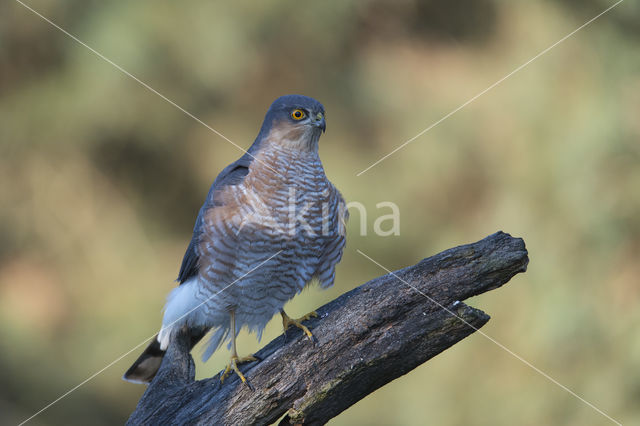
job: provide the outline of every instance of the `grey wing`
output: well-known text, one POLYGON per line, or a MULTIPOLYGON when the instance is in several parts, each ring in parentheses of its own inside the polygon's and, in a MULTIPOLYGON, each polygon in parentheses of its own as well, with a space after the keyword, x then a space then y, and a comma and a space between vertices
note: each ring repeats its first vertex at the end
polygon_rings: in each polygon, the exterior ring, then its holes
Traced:
POLYGON ((181 284, 198 274, 200 266, 200 260, 198 250, 198 245, 203 232, 204 218, 209 209, 217 206, 215 194, 225 186, 230 185, 235 185, 241 182, 248 173, 253 156, 246 154, 240 158, 240 159, 226 167, 215 179, 210 189, 206 199, 198 214, 194 227, 192 238, 184 255, 177 280, 181 284))
POLYGON ((319 267, 316 274, 321 287, 326 288, 333 285, 335 277, 335 267, 341 260, 344 248, 346 244, 346 223, 348 219, 348 213, 345 202, 338 190, 331 184, 332 199, 332 203, 335 207, 335 213, 332 218, 331 228, 333 231, 331 236, 326 243, 319 267))

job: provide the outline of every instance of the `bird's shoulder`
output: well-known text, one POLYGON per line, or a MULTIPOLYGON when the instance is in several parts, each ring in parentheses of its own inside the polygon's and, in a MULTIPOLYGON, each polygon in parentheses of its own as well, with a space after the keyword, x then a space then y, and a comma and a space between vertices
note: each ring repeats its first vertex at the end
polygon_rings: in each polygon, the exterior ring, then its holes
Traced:
POLYGON ((211 186, 204 203, 200 209, 195 223, 191 240, 184 255, 181 265, 177 281, 181 284, 198 274, 199 270, 200 262, 198 251, 198 246, 205 231, 206 233, 205 218, 212 209, 222 207, 222 202, 219 194, 227 187, 241 184, 249 172, 250 166, 254 157, 247 153, 238 160, 224 168, 216 178, 211 186))

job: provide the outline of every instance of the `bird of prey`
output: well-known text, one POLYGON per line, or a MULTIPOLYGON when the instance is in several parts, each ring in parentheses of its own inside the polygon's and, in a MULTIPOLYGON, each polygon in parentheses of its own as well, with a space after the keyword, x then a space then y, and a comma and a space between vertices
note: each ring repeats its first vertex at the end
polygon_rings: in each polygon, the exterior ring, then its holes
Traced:
POLYGON ((254 356, 238 357, 235 338, 243 326, 257 333, 259 339, 267 322, 277 313, 281 313, 285 332, 291 324, 301 328, 311 340, 313 334, 300 322, 315 315, 315 311, 297 320, 290 318, 283 310, 283 305, 315 280, 324 288, 333 285, 336 265, 341 259, 345 241, 345 226, 348 214, 341 194, 327 178, 318 153, 318 140, 326 128, 324 107, 319 101, 302 95, 287 95, 276 99, 269 108, 257 137, 247 152, 238 160, 224 168, 214 181, 196 219, 192 237, 183 259, 178 278, 179 284, 167 297, 161 331, 124 375, 125 380, 140 383, 150 383, 159 368, 166 349, 178 330, 186 327, 191 337, 192 347, 211 330, 212 334, 203 357, 205 362, 223 342, 229 340, 232 352, 230 362, 221 376, 222 381, 233 370, 245 384, 249 384, 236 365, 256 360, 254 356))

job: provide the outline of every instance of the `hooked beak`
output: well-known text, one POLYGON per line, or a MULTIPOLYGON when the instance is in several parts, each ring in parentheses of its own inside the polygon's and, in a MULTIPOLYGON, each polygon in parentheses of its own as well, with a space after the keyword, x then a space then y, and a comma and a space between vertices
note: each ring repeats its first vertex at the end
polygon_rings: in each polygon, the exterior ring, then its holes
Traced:
POLYGON ((322 130, 323 134, 326 130, 326 123, 325 118, 323 113, 319 112, 314 117, 312 114, 311 118, 312 124, 316 127, 318 127, 322 130))

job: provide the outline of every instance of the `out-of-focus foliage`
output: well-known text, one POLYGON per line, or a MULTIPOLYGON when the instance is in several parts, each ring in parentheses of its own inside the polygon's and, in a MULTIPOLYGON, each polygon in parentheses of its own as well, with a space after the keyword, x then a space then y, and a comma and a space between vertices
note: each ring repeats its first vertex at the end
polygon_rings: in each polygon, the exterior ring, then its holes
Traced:
MULTIPOLYGON (((639 4, 625 2, 360 177, 357 173, 607 7, 612 1, 380 1, 264 2, 84 1, 53 2, 30 0, 28 4, 244 148, 250 146, 270 101, 281 94, 300 93, 319 98, 328 110, 328 131, 321 141, 321 154, 328 174, 349 201, 360 201, 368 208, 368 236, 358 236, 360 218, 353 213, 347 249, 333 290, 309 290, 291 302, 290 313, 299 315, 384 272, 354 251, 359 249, 393 270, 454 245, 473 241, 500 229, 525 238, 530 252, 530 269, 505 287, 471 301, 494 317, 482 330, 624 424, 640 421, 640 49, 639 4), (401 236, 380 238, 371 231, 380 201, 393 201, 401 208, 401 236)), ((242 152, 18 4, 8 0, 0 8, 0 423, 17 423, 152 335, 158 328, 165 296, 171 288, 198 209, 214 176, 242 152)), ((338 417, 333 424, 606 424, 604 417, 477 333, 408 375, 379 390, 338 417)), ((33 424, 112 424, 124 421, 144 389, 119 380, 140 347, 34 419, 33 424)), ((222 349, 209 363, 197 365, 199 378, 220 371, 229 354, 222 349)), ((238 344, 243 354, 261 347, 254 336, 243 335, 238 344)), ((267 327, 266 342, 281 331, 276 319, 267 327)))

